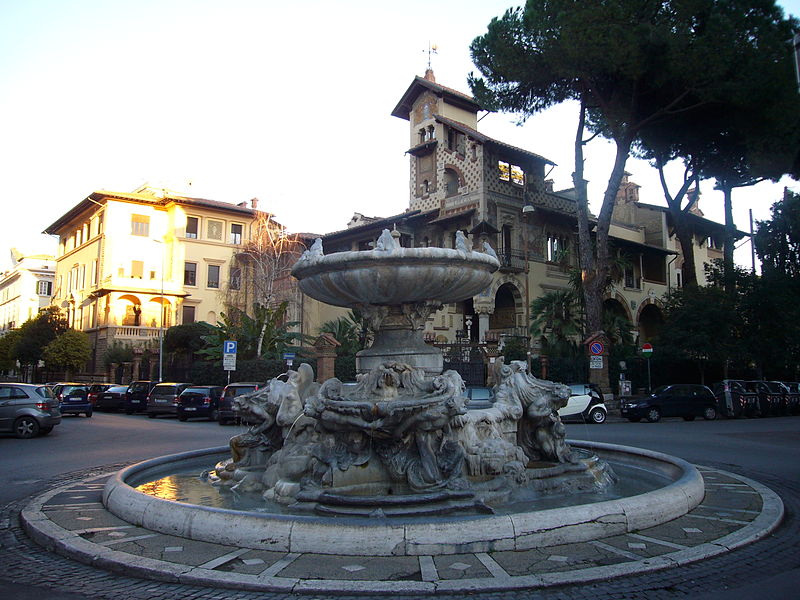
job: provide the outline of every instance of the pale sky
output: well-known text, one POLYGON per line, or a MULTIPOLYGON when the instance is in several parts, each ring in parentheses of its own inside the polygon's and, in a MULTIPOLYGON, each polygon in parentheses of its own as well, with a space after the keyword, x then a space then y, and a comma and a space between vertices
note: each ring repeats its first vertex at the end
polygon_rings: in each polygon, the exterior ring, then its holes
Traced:
MULTIPOLYGON (((469 93, 465 77, 474 70, 467 46, 515 0, 408 0, 399 4, 367 0, 280 2, 271 0, 0 0, 0 161, 1 169, 0 269, 9 267, 9 248, 16 247, 25 252, 55 252, 55 241, 40 232, 94 190, 130 191, 148 181, 191 195, 235 203, 255 197, 292 231, 323 233, 343 228, 354 212, 387 217, 407 209, 409 199, 408 122, 389 115, 415 75, 424 75, 429 42, 439 46, 431 61, 438 83, 469 93)), ((547 157, 558 164, 551 174, 557 189, 571 187, 576 109, 570 105, 554 108, 517 127, 514 115, 490 114, 478 126, 487 135, 547 157)), ((798 182, 787 179, 733 192, 737 228, 748 231, 748 207, 758 220, 768 218, 770 205, 781 198, 784 185, 800 191, 798 182)), ((597 139, 586 150, 592 209, 598 211, 613 159, 610 144, 597 139)), ((632 159, 627 165, 645 203, 665 204, 654 168, 632 159)), ((723 222, 722 197, 709 180, 701 185, 701 207, 708 218, 723 222)), ((800 0, 785 0, 780 3, 790 14, 800 15, 800 0)), ((749 245, 737 251, 737 262, 749 266, 749 245)))

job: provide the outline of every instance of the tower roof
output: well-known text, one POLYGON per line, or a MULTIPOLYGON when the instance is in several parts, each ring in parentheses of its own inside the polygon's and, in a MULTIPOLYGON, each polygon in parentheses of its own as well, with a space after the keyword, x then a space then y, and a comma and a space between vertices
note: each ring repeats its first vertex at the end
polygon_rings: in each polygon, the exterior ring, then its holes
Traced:
POLYGON ((441 85, 435 82, 432 70, 428 69, 425 77, 416 76, 394 109, 391 114, 402 119, 409 120, 410 112, 414 103, 419 96, 426 91, 431 91, 440 97, 447 103, 462 109, 477 113, 482 107, 470 96, 458 91, 441 85))

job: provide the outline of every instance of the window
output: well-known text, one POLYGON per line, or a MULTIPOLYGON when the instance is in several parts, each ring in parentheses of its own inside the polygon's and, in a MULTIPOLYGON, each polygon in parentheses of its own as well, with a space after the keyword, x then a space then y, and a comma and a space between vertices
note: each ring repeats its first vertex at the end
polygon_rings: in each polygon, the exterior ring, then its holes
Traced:
POLYGON ((207 288, 213 288, 218 289, 220 280, 220 265, 208 265, 207 288))
POLYGON ((98 262, 99 261, 95 260, 92 263, 92 270, 91 281, 92 285, 96 285, 98 282, 98 262))
POLYGON ((144 271, 144 262, 135 260, 130 264, 132 264, 131 269, 131 277, 136 278, 142 279, 144 271))
POLYGON ((241 268, 237 267, 231 267, 230 270, 229 281, 229 285, 230 289, 235 290, 241 290, 241 278, 242 272, 241 268))
POLYGON ((208 220, 207 225, 207 236, 209 239, 221 241, 223 232, 223 223, 220 221, 208 220))
POLYGON ((142 215, 132 214, 131 219, 132 235, 141 236, 149 236, 149 232, 150 216, 142 215))
POLYGON ((184 269, 184 285, 195 286, 196 284, 196 275, 197 267, 196 263, 186 262, 184 269))
POLYGON ((445 169, 444 175, 446 188, 446 197, 450 197, 458 194, 458 190, 459 184, 458 176, 454 170, 450 169, 445 169))
POLYGON ((182 323, 184 324, 195 323, 195 306, 190 306, 184 305, 182 308, 182 323))
POLYGON ((231 224, 230 239, 230 244, 241 244, 242 240, 243 226, 240 224, 231 224))
POLYGON ((547 247, 547 260, 550 262, 559 262, 565 259, 568 251, 568 244, 567 239, 564 235, 548 234, 547 247))
POLYGON ((511 175, 511 181, 515 184, 520 186, 524 185, 524 172, 519 166, 515 165, 510 165, 511 175))
POLYGON ((498 176, 501 181, 510 181, 510 165, 507 163, 502 161, 498 161, 498 176))
POLYGON ((52 282, 48 281, 41 280, 37 282, 37 294, 40 295, 50 296, 52 293, 52 282))
POLYGON ((199 218, 195 217, 187 217, 187 221, 186 228, 185 237, 191 239, 197 239, 199 230, 199 218))

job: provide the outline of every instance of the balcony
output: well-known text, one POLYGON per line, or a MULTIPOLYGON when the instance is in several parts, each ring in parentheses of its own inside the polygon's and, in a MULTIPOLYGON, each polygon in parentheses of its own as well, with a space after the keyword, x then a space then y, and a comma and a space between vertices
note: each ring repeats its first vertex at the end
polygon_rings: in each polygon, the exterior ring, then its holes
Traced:
POLYGON ((508 250, 500 248, 497 253, 501 272, 507 272, 516 273, 525 271, 525 255, 523 251, 519 250, 508 250))
POLYGON ((158 339, 161 328, 157 327, 131 326, 107 326, 108 337, 120 340, 136 341, 137 340, 145 341, 151 339, 158 339))

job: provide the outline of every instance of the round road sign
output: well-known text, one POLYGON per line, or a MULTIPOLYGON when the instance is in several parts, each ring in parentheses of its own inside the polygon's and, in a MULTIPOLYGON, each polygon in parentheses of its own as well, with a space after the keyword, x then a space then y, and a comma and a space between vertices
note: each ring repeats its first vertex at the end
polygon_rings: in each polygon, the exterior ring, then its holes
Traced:
POLYGON ((653 348, 652 344, 648 343, 644 343, 641 348, 641 352, 643 356, 648 357, 650 357, 653 353, 653 348))
POLYGON ((604 350, 604 346, 600 341, 595 341, 590 344, 590 353, 595 356, 603 354, 604 350))

